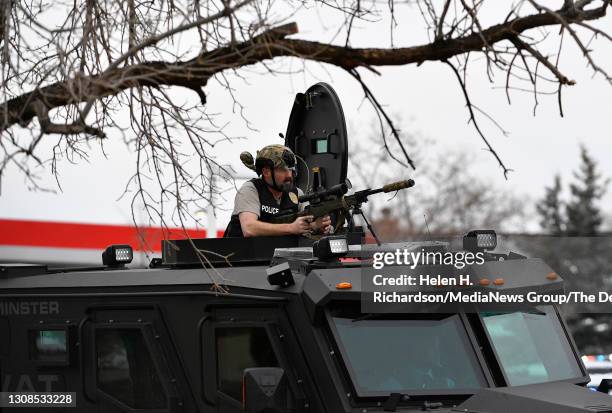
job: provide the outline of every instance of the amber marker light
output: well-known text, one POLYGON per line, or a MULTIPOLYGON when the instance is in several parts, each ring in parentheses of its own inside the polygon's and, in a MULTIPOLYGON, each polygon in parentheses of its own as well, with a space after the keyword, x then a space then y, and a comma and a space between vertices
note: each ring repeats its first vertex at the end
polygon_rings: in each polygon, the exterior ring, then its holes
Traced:
POLYGON ((336 289, 351 289, 352 287, 352 283, 348 282, 340 282, 336 284, 336 289))
POLYGON ((558 274, 554 272, 550 272, 546 277, 548 280, 553 281, 557 279, 558 278, 558 274))
POLYGON ((503 278, 498 278, 494 280, 494 285, 495 285, 499 286, 504 284, 505 282, 503 278))
POLYGON ((490 285, 490 280, 486 278, 484 278, 479 280, 479 285, 482 286, 486 286, 490 285))

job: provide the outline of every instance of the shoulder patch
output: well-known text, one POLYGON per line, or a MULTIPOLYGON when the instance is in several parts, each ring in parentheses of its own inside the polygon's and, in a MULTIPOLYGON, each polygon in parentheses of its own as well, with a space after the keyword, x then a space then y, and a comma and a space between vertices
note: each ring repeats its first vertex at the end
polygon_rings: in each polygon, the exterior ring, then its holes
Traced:
POLYGON ((293 192, 289 192, 289 198, 294 204, 298 204, 298 196, 293 192))

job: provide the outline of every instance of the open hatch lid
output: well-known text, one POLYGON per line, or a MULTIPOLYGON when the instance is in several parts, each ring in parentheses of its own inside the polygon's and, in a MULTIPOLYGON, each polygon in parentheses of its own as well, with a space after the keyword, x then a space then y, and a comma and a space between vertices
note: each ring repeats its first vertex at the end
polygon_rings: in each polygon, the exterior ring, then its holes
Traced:
POLYGON ((314 183, 313 168, 319 168, 321 180, 321 186, 328 189, 335 185, 346 182, 348 159, 348 147, 346 125, 342 107, 337 95, 331 86, 322 82, 312 86, 304 93, 297 93, 292 109, 285 138, 285 145, 293 150, 298 157, 298 173, 296 183, 304 192, 311 192, 314 183))

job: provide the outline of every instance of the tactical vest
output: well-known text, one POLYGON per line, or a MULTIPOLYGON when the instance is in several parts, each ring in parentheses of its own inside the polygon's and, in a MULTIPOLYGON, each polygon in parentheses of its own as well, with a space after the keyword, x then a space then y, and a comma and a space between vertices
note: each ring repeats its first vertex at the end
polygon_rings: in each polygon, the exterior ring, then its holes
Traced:
MULTIPOLYGON (((260 208, 258 220, 264 222, 272 222, 272 219, 281 212, 290 211, 293 213, 298 211, 298 204, 293 203, 289 197, 288 193, 282 193, 280 205, 274 197, 268 187, 262 178, 255 178, 250 181, 254 184, 259 196, 260 208)), ((231 218, 230 222, 225 230, 224 237, 244 237, 239 219, 238 214, 234 214, 231 218)), ((298 192, 294 186, 290 192, 293 192, 297 198, 298 192)))

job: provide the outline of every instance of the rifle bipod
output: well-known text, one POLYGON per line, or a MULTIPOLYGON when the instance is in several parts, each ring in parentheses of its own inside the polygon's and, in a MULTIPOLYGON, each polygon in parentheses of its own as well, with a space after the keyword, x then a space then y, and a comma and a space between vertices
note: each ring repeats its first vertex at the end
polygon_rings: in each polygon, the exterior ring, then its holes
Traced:
POLYGON ((372 234, 379 247, 381 243, 369 221, 359 205, 357 205, 351 210, 351 214, 347 216, 349 223, 349 232, 353 232, 355 228, 354 215, 360 215, 365 223, 369 231, 372 234))

